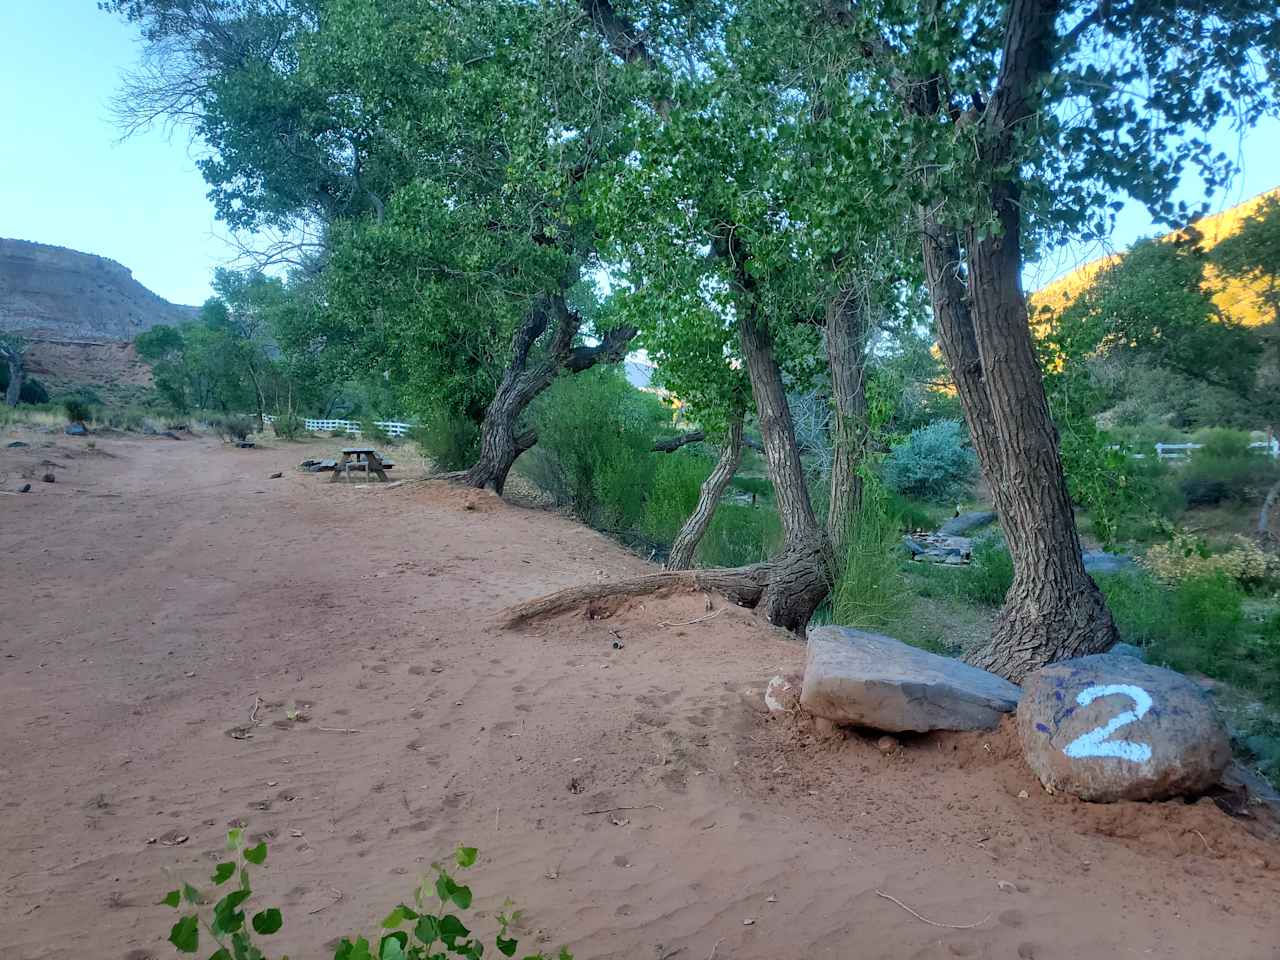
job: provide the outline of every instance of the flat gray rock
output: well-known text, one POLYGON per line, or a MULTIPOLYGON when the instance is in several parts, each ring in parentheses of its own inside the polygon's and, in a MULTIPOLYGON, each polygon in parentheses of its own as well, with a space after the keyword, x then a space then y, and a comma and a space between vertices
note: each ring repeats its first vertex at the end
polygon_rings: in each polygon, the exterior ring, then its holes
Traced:
POLYGON ((67 425, 64 429, 64 434, 71 436, 84 436, 88 434, 88 430, 83 423, 75 422, 67 425))
POLYGON ((838 723, 864 726, 886 731, 974 730, 995 728, 1003 715, 1016 709, 1021 690, 1005 679, 951 658, 936 655, 888 637, 839 626, 812 627, 808 634, 808 654, 799 704, 811 714, 838 723))
POLYGON ((966 536, 995 522, 998 516, 993 512, 982 511, 963 513, 949 520, 941 526, 937 532, 942 535, 949 536, 966 536))
POLYGON ((1017 714, 1018 732, 1027 762, 1045 786, 1091 801, 1154 800, 1202 792, 1217 782, 1232 757, 1228 734, 1208 694, 1188 678, 1173 671, 1143 663, 1134 658, 1108 652, 1047 665, 1026 678, 1017 714))
POLYGON ((1126 656, 1145 661, 1145 654, 1143 650, 1135 645, 1121 642, 1116 644, 1107 651, 1108 654, 1120 656, 1126 656))

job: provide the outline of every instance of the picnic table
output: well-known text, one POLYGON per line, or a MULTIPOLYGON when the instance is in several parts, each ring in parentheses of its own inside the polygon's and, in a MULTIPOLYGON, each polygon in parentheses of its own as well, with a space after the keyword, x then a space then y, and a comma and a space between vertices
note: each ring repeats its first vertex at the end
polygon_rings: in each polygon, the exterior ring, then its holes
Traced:
POLYGON ((385 470, 395 465, 383 460, 373 448, 344 448, 341 452, 341 456, 335 466, 330 482, 336 482, 341 476, 349 480, 350 471, 363 469, 368 477, 377 476, 382 483, 388 480, 385 470))

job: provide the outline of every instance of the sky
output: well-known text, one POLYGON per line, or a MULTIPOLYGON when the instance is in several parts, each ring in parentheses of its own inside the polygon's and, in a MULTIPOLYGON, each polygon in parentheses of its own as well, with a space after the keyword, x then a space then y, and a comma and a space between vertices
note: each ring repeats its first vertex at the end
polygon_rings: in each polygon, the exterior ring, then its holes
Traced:
MULTIPOLYGON (((213 269, 236 257, 214 213, 195 162, 199 150, 182 131, 152 130, 123 142, 109 115, 109 102, 124 73, 136 64, 141 51, 135 28, 96 9, 96 0, 0 0, 0 236, 58 245, 114 259, 132 270, 137 280, 170 301, 197 305, 209 296, 213 269)), ((1280 121, 1268 120, 1243 137, 1225 128, 1217 138, 1217 146, 1239 160, 1244 170, 1230 189, 1213 200, 1216 212, 1280 184, 1280 121)), ((1026 286, 1034 288, 1086 261, 1158 231, 1140 206, 1128 204, 1108 247, 1069 248, 1026 270, 1026 286)), ((1179 196, 1191 202, 1201 200, 1202 190, 1195 183, 1186 185, 1179 196)))

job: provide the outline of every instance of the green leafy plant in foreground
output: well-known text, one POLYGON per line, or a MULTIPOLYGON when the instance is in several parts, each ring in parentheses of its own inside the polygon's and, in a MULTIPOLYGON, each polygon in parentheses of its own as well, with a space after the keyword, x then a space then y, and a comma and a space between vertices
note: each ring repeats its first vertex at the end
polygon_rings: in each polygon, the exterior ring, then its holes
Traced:
MULTIPOLYGON (((207 960, 268 960, 253 936, 267 937, 281 930, 284 922, 280 909, 271 906, 253 913, 247 925, 245 905, 251 896, 250 866, 262 866, 268 854, 265 841, 248 847, 240 828, 228 832, 227 848, 232 858, 217 864, 211 878, 216 892, 204 893, 187 883, 167 893, 160 903, 178 909, 190 908, 173 926, 168 939, 181 954, 196 954, 199 950, 202 930, 218 947, 207 960), (224 888, 235 879, 239 882, 208 909, 218 888, 224 888)), ((415 892, 414 907, 401 902, 381 922, 379 932, 370 937, 341 938, 333 954, 334 960, 447 960, 451 957, 481 960, 486 947, 451 909, 469 911, 474 897, 470 887, 460 884, 441 863, 432 864, 436 876, 425 878, 415 892), (433 898, 439 900, 439 914, 428 910, 433 898)), ((498 928, 493 945, 502 956, 513 957, 519 944, 509 930, 519 919, 519 911, 509 912, 509 902, 497 916, 498 928)), ((478 855, 476 847, 460 847, 454 852, 454 865, 466 869, 474 864, 478 855)), ((568 950, 561 948, 555 960, 573 960, 568 950)), ((523 960, 551 960, 542 952, 526 956, 523 960)))

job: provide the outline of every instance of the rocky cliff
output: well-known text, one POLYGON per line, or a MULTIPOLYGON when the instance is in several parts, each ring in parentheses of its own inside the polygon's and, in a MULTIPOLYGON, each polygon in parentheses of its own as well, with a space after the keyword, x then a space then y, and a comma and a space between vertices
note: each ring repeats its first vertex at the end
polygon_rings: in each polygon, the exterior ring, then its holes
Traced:
POLYGON ((137 357, 130 341, 140 333, 159 324, 177 324, 194 318, 198 308, 171 304, 134 279, 130 270, 113 260, 60 247, 0 237, 0 330, 21 332, 28 342, 26 374, 42 381, 53 394, 88 389, 108 400, 128 400, 151 382, 151 369, 137 357))
POLYGON ((19 240, 0 238, 0 330, 19 331, 33 340, 130 341, 138 334, 160 323, 179 323, 193 318, 196 308, 172 304, 155 294, 134 279, 129 269, 112 260, 59 247, 19 240))

